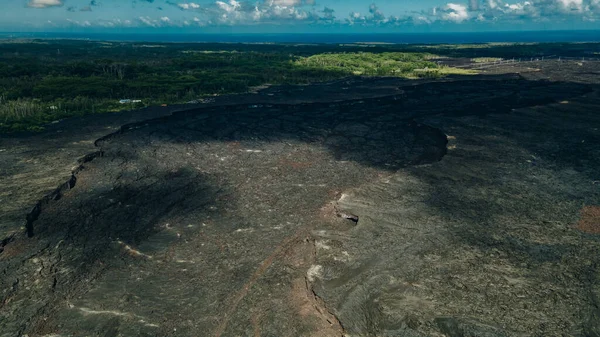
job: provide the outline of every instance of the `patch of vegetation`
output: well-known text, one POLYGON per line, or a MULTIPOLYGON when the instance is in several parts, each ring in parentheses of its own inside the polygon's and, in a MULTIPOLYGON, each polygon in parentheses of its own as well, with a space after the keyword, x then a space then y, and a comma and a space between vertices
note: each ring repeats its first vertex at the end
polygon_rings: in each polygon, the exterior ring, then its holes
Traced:
POLYGON ((502 61, 504 60, 503 58, 493 57, 479 57, 477 58, 472 58, 471 61, 475 63, 489 63, 502 61))
POLYGON ((439 78, 450 75, 475 75, 479 73, 474 70, 444 66, 440 66, 436 68, 415 69, 413 72, 414 76, 418 78, 439 78))
POLYGON ((300 67, 304 67, 312 69, 321 69, 353 75, 372 76, 391 76, 416 77, 415 69, 435 69, 439 67, 435 62, 428 61, 432 55, 423 53, 410 53, 388 52, 381 53, 363 52, 357 53, 339 53, 319 54, 297 60, 294 64, 300 67))

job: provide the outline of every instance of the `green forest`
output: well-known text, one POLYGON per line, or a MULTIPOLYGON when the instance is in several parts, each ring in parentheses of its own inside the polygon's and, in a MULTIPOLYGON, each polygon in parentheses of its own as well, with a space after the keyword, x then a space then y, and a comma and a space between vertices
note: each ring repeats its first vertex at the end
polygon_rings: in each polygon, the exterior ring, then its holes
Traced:
MULTIPOLYGON (((167 44, 154 44, 66 40, 0 40, 0 132, 29 131, 42 130, 44 124, 59 119, 91 113, 111 112, 145 106, 189 102, 207 96, 244 92, 253 87, 266 84, 302 84, 335 79, 350 76, 395 76, 408 78, 437 77, 449 74, 467 74, 472 72, 440 65, 436 60, 442 57, 510 57, 515 54, 515 46, 474 45, 461 48, 454 46, 366 45, 220 44, 187 43, 167 44), (120 104, 120 99, 140 100, 140 103, 120 104)), ((549 47, 523 45, 519 47, 521 53, 533 55, 546 52, 549 47)))

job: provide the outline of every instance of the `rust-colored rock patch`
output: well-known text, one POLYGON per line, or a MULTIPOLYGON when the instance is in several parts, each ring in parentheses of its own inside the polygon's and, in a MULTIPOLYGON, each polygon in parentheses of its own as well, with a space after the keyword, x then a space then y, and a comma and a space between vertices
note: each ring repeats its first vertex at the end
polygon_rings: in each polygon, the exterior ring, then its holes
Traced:
POLYGON ((6 260, 20 256, 22 256, 27 253, 28 249, 30 249, 33 245, 30 241, 22 240, 8 240, 4 241, 0 241, 0 260, 6 260))
POLYGON ((586 233, 595 234, 600 234, 600 206, 584 206, 581 212, 581 217, 579 221, 576 226, 576 228, 586 233))

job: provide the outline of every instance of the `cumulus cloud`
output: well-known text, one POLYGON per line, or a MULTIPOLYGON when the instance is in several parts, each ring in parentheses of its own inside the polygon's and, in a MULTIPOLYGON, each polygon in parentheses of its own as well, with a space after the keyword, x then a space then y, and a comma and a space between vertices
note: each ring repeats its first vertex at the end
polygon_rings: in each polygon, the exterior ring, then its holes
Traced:
POLYGON ((28 7, 33 8, 45 8, 52 7, 63 6, 63 1, 61 0, 30 0, 27 5, 28 7))
POLYGON ((69 25, 75 27, 103 27, 107 28, 124 27, 133 27, 134 23, 130 20, 122 20, 117 18, 113 19, 107 19, 85 20, 76 20, 67 18, 65 21, 69 25))
MULTIPOLYGON (((291 23, 300 21, 331 22, 335 21, 334 10, 327 8, 318 13, 312 6, 316 5, 314 0, 267 0, 255 2, 232 0, 220 0, 210 3, 201 5, 195 2, 185 2, 181 3, 167 2, 175 6, 184 11, 188 11, 195 12, 197 20, 192 21, 202 25, 211 24, 223 24, 228 25, 268 23, 291 23)), ((185 19, 183 20, 191 24, 190 20, 185 19)))
POLYGON ((441 9, 442 14, 441 15, 442 19, 458 23, 465 21, 469 18, 469 14, 466 6, 461 4, 449 3, 441 9))
POLYGON ((324 7, 324 8, 322 12, 323 14, 321 18, 321 21, 330 22, 332 23, 335 22, 336 18, 335 11, 334 9, 328 7, 324 7))
MULTIPOLYGON (((375 2, 364 8, 363 13, 353 11, 346 17, 338 18, 333 7, 319 6, 313 0, 162 0, 160 2, 182 10, 182 15, 171 14, 164 16, 167 12, 154 16, 146 13, 127 23, 110 20, 101 20, 91 21, 90 25, 101 25, 107 27, 127 25, 156 27, 179 26, 249 25, 268 24, 302 24, 384 26, 404 26, 447 23, 452 24, 510 22, 558 21, 563 20, 600 21, 600 0, 452 0, 444 5, 426 10, 398 15, 399 13, 384 13, 375 2)), ((65 0, 28 0, 28 7, 41 8, 60 6, 64 5, 65 0)), ((100 5, 99 0, 82 0, 82 7, 78 11, 89 11, 100 5)), ((131 0, 138 3, 159 3, 152 0, 131 0)), ((77 11, 76 7, 67 7, 68 11, 77 11)))
POLYGON ((375 3, 371 4, 369 8, 369 12, 371 15, 373 20, 378 21, 380 21, 385 20, 385 16, 379 9, 375 3))
POLYGON ((600 9, 600 0, 533 0, 506 2, 502 0, 461 0, 465 2, 450 2, 443 6, 420 12, 401 16, 387 15, 373 2, 362 15, 360 12, 351 12, 349 16, 341 20, 336 17, 335 10, 329 7, 325 7, 321 10, 316 10, 316 4, 314 0, 265 0, 254 2, 239 0, 219 0, 202 6, 196 2, 172 3, 183 10, 196 12, 197 20, 185 19, 192 22, 204 25, 213 25, 224 24, 229 25, 267 23, 291 23, 295 22, 375 26, 431 24, 437 22, 447 22, 458 24, 469 22, 524 20, 540 20, 568 16, 578 16, 583 20, 592 20, 599 17, 600 9))
POLYGON ((169 27, 178 26, 178 27, 190 25, 190 21, 186 20, 175 20, 167 16, 164 16, 155 18, 148 16, 139 16, 135 22, 128 21, 126 22, 115 22, 116 25, 124 27, 133 26, 133 25, 138 26, 145 26, 157 28, 160 27, 169 27))
POLYGON ((469 10, 472 11, 477 11, 479 10, 479 6, 480 0, 469 0, 469 10))
POLYGON ((92 26, 91 22, 86 20, 87 21, 81 21, 69 19, 68 18, 65 20, 75 26, 84 27, 88 27, 92 26))
POLYGON ((199 9, 200 7, 200 5, 195 3, 181 3, 181 4, 176 5, 182 9, 186 10, 191 9, 199 9))
POLYGON ((351 12, 349 16, 346 19, 346 23, 350 25, 356 25, 356 24, 368 26, 412 25, 426 23, 431 21, 423 15, 413 16, 406 16, 400 17, 393 15, 386 16, 374 2, 368 7, 368 14, 364 15, 358 12, 351 12))
POLYGON ((448 3, 444 6, 434 9, 426 14, 432 23, 437 21, 458 23, 469 22, 523 22, 552 21, 556 22, 566 20, 594 20, 600 18, 600 0, 533 0, 506 2, 503 0, 487 0, 481 3, 475 0, 469 0, 468 4, 454 3, 448 3))
POLYGON ((232 13, 238 11, 241 7, 241 3, 235 0, 230 0, 228 4, 222 1, 216 1, 216 5, 223 11, 227 13, 232 13))
POLYGON ((159 20, 153 19, 148 16, 140 16, 139 18, 138 16, 138 20, 145 25, 152 27, 157 27, 161 26, 161 24, 159 20))
POLYGON ((268 1, 270 5, 284 6, 288 7, 293 6, 314 5, 316 1, 312 0, 270 0, 268 1))
POLYGON ((509 3, 502 0, 487 0, 481 11, 481 16, 489 20, 500 21, 523 20, 536 21, 577 19, 594 19, 600 17, 600 11, 599 0, 530 0, 526 1, 509 3))

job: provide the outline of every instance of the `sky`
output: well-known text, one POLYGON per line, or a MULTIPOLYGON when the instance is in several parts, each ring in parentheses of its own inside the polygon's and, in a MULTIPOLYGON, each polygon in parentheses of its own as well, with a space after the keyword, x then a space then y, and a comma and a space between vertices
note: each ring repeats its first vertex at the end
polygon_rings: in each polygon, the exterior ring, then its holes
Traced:
POLYGON ((148 33, 152 32, 263 33, 341 33, 374 32, 390 33, 413 32, 468 32, 518 30, 567 30, 600 29, 600 0, 378 0, 374 1, 352 0, 4 0, 3 9, 0 13, 0 30, 14 32, 26 31, 119 32, 133 32, 148 33))

